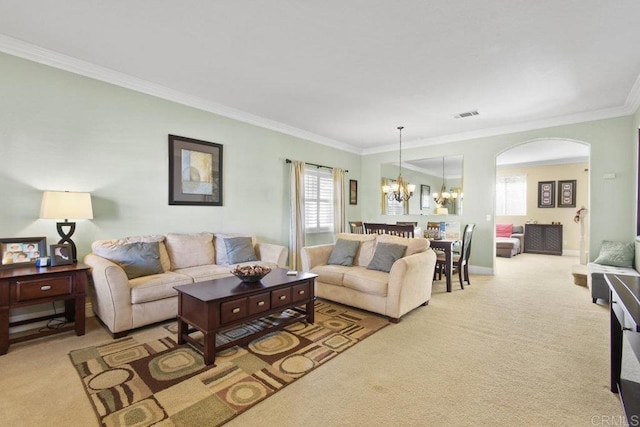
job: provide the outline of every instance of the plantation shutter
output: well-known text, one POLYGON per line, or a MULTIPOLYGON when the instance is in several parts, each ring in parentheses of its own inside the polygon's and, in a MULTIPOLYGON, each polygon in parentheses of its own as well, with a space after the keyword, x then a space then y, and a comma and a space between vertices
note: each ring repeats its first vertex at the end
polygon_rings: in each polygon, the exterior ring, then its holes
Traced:
POLYGON ((333 206, 333 185, 331 171, 324 169, 310 167, 305 169, 305 174, 304 178, 305 186, 305 223, 307 233, 332 232, 334 223, 333 206))

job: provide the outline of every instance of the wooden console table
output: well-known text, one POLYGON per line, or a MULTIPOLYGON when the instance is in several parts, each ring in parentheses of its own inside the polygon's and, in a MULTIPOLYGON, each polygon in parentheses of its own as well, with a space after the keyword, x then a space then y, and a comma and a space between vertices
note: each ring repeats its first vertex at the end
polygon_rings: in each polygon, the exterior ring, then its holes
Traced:
POLYGON ((563 245, 563 232, 562 225, 558 224, 525 224, 524 243, 524 247, 523 251, 526 253, 532 253, 556 255, 562 255, 563 245))
POLYGON ((68 265, 52 267, 19 267, 0 270, 0 355, 6 354, 10 344, 70 330, 75 328, 76 336, 85 335, 85 304, 88 266, 83 264, 68 265), (63 299, 65 303, 65 312, 21 321, 9 322, 10 311, 17 308, 52 302, 63 299), (67 325, 54 329, 50 329, 22 336, 11 338, 9 332, 10 327, 37 322, 63 316, 70 322, 74 322, 74 325, 67 325))
POLYGON ((298 271, 296 276, 289 276, 286 269, 281 268, 273 270, 258 283, 244 283, 234 276, 173 287, 178 291, 178 344, 187 343, 203 354, 206 365, 214 364, 216 352, 249 341, 292 323, 303 320, 309 323, 314 323, 314 282, 317 275, 298 271), (221 345, 216 345, 216 332, 276 313, 280 313, 287 309, 292 309, 299 314, 281 322, 277 325, 221 345), (203 343, 189 335, 199 330, 204 335, 203 343), (304 305, 304 309, 299 308, 304 305))
POLYGON ((632 349, 632 354, 625 354, 625 357, 633 357, 635 361, 640 361, 640 277, 605 274, 605 278, 610 288, 610 315, 611 321, 610 325, 611 377, 611 391, 619 394, 628 421, 638 420, 640 416, 640 384, 630 379, 625 379, 622 375, 623 337, 627 339, 632 349))

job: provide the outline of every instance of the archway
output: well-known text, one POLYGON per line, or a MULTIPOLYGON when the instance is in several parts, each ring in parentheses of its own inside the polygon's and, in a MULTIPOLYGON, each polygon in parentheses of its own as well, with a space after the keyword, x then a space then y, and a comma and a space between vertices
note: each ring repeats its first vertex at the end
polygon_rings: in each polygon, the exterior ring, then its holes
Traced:
MULTIPOLYGON (((496 156, 496 198, 494 202, 494 224, 509 224, 526 226, 527 223, 548 224, 557 224, 554 228, 560 237, 556 237, 552 252, 570 256, 576 256, 578 260, 587 262, 589 228, 584 213, 578 223, 574 221, 578 210, 584 206, 588 213, 590 186, 589 172, 590 156, 590 145, 586 142, 562 138, 545 138, 525 141, 510 147, 496 156), (524 195, 518 192, 525 191, 524 195)), ((512 253, 501 248, 501 255, 507 257, 512 253)), ((496 255, 496 237, 494 233, 494 255, 496 255)), ((519 253, 525 253, 524 240, 519 253)), ((529 244, 529 253, 539 248, 534 248, 529 244)), ((495 256, 493 270, 497 273, 495 256)), ((508 244, 500 243, 503 248, 508 244)))

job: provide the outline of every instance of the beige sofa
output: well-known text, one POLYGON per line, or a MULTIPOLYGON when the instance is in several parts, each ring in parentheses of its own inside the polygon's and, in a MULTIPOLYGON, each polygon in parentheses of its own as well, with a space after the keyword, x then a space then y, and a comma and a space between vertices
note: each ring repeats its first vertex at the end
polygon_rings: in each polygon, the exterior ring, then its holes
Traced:
POLYGON ((127 237, 121 239, 96 241, 92 245, 92 253, 84 257, 84 262, 91 267, 92 283, 89 289, 93 310, 112 333, 114 338, 125 336, 129 330, 157 322, 173 318, 177 315, 177 292, 173 286, 231 276, 230 270, 236 265, 265 265, 273 268, 285 266, 289 250, 282 246, 257 242, 255 237, 235 234, 206 233, 154 235, 127 237), (248 237, 257 261, 251 261, 235 264, 230 263, 227 254, 225 240, 233 237, 248 237), (137 277, 129 278, 131 269, 126 258, 135 259, 149 248, 153 255, 145 257, 156 264, 156 271, 137 277), (122 251, 126 251, 123 259, 122 251))
POLYGON ((403 315, 419 306, 427 304, 431 297, 432 285, 437 254, 429 246, 429 240, 422 238, 404 238, 387 235, 369 235, 342 233, 335 239, 356 240, 360 242, 352 266, 334 265, 327 264, 335 244, 320 245, 303 248, 301 256, 304 270, 318 275, 315 281, 315 292, 318 297, 381 314, 388 317, 391 322, 397 323, 403 315), (389 272, 366 269, 374 255, 378 243, 392 243, 407 246, 403 257, 394 262, 389 272))

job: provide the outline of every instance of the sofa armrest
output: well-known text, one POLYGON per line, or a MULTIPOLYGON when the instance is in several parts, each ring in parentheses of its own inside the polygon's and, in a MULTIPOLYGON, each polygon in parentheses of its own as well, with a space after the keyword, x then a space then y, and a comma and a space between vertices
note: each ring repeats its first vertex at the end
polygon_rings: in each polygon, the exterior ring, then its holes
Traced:
POLYGON ((301 251, 301 258, 303 271, 311 271, 311 269, 319 265, 326 265, 332 251, 334 247, 334 244, 327 244, 323 245, 319 245, 315 246, 303 247, 301 251))
POLYGON ((266 243, 256 243, 256 249, 258 258, 262 261, 275 263, 278 267, 285 267, 286 265, 288 253, 288 248, 284 247, 284 246, 266 243))
POLYGON ((123 269, 116 264, 95 254, 91 253, 84 258, 84 263, 91 267, 91 272, 93 284, 90 290, 92 302, 93 310, 109 329, 113 334, 133 328, 132 321, 131 288, 128 279, 123 269))
POLYGON ((524 234, 522 233, 514 233, 510 235, 512 238, 516 238, 520 240, 520 246, 522 253, 524 250, 524 234))
POLYGON ((390 271, 386 308, 387 316, 394 318, 399 318, 407 312, 416 307, 415 301, 425 303, 430 300, 432 291, 433 279, 437 257, 434 251, 430 248, 425 251, 401 258, 394 263, 390 271))

